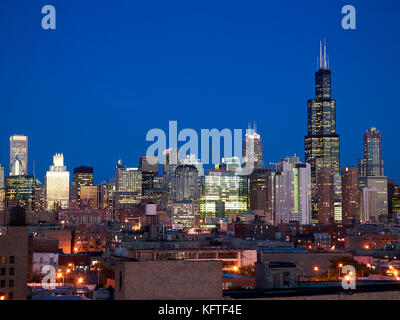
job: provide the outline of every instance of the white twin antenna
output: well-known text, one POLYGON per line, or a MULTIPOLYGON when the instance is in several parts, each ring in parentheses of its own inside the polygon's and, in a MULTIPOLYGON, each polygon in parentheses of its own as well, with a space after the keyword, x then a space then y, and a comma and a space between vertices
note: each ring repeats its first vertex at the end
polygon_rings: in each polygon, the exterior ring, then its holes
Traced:
MULTIPOLYGON (((322 41, 320 41, 320 49, 319 64, 319 68, 321 69, 325 69, 325 70, 329 68, 329 56, 327 59, 327 51, 326 38, 324 38, 324 47, 322 50, 322 41)), ((318 57, 317 60, 318 62, 318 57)))

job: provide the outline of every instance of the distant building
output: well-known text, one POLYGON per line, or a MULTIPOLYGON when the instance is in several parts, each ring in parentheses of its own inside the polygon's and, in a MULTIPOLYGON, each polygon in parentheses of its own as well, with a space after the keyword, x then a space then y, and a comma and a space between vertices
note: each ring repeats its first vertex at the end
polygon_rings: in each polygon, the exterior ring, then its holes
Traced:
POLYGON ((34 211, 37 212, 42 212, 46 211, 46 187, 37 179, 36 178, 35 183, 34 198, 33 203, 34 211))
POLYGON ((80 204, 80 196, 81 186, 92 186, 93 184, 93 167, 81 166, 80 167, 74 168, 74 174, 73 181, 75 184, 76 188, 77 198, 78 204, 80 204))
POLYGON ((213 226, 222 219, 228 219, 231 214, 247 212, 248 208, 248 182, 246 176, 235 175, 234 171, 216 170, 214 171, 210 171, 208 175, 200 177, 201 185, 200 208, 200 217, 205 225, 213 226))
POLYGON ((193 154, 188 154, 190 155, 186 155, 181 159, 180 160, 180 164, 185 165, 192 165, 196 167, 199 176, 203 176, 204 174, 204 169, 200 159, 197 159, 195 155, 193 154))
POLYGON ((198 219, 198 204, 191 200, 186 201, 173 201, 170 208, 171 212, 171 221, 173 225, 180 225, 186 228, 194 228, 198 219))
POLYGON ((140 171, 136 168, 126 168, 123 166, 121 161, 119 161, 116 171, 115 190, 115 207, 117 210, 121 208, 129 209, 130 208, 134 208, 140 204, 142 197, 142 175, 140 171))
POLYGON ((64 165, 64 161, 63 154, 55 154, 53 157, 53 165, 49 169, 46 174, 46 206, 48 211, 55 210, 58 205, 63 209, 67 209, 69 205, 69 173, 64 165))
POLYGON ((167 172, 167 168, 170 166, 177 166, 179 163, 179 152, 178 148, 170 148, 163 151, 163 174, 164 178, 167 172))
POLYGON ((273 205, 273 198, 274 182, 275 170, 267 168, 255 168, 249 176, 249 200, 250 210, 260 215, 272 215, 273 205))
POLYGON ((0 164, 0 189, 4 189, 5 187, 5 171, 4 166, 0 164))
POLYGON ((311 221, 311 177, 310 164, 301 163, 298 157, 295 155, 292 157, 287 157, 281 160, 279 164, 277 164, 273 194, 274 200, 273 212, 275 224, 289 223, 291 221, 296 221, 302 224, 309 224, 311 221))
POLYGON ((141 172, 152 172, 156 177, 158 174, 158 157, 150 155, 142 155, 140 158, 139 165, 138 167, 141 172))
POLYGON ((374 127, 370 127, 364 134, 364 158, 359 160, 359 172, 360 176, 384 176, 384 162, 382 156, 382 149, 381 144, 382 138, 380 132, 374 127))
POLYGON ((376 221, 376 219, 378 215, 378 193, 376 189, 372 188, 365 187, 360 190, 360 203, 361 217, 361 221, 365 223, 367 222, 376 221))
POLYGON ((387 189, 388 185, 387 181, 387 177, 381 176, 360 176, 359 179, 359 185, 361 189, 365 187, 370 188, 374 188, 377 192, 377 210, 376 214, 373 218, 378 222, 379 220, 382 221, 386 220, 388 216, 388 195, 387 189))
POLYGON ((339 173, 335 173, 334 176, 334 191, 335 195, 334 200, 334 222, 337 223, 341 223, 342 221, 342 210, 343 212, 342 205, 343 207, 342 200, 342 183, 341 174, 339 173))
POLYGON ((10 208, 18 206, 24 207, 29 214, 32 211, 34 195, 35 184, 35 180, 33 175, 18 175, 16 176, 12 176, 6 177, 6 188, 5 193, 6 207, 10 208))
POLYGON ((317 188, 317 177, 318 171, 322 168, 331 168, 334 174, 340 174, 340 145, 339 136, 336 132, 336 100, 332 99, 331 92, 331 71, 329 68, 329 62, 327 58, 326 43, 325 43, 322 51, 322 43, 320 43, 319 69, 315 74, 315 98, 308 100, 307 114, 308 122, 308 129, 305 138, 305 162, 310 163, 311 167, 312 199, 312 206, 313 210, 312 217, 315 222, 319 215, 317 188))
POLYGON ((27 170, 28 162, 28 137, 23 135, 15 135, 10 137, 10 176, 23 175, 28 175, 28 168, 27 170))
POLYGON ((256 131, 255 126, 253 129, 249 129, 251 133, 246 133, 243 142, 243 165, 250 161, 254 163, 254 168, 263 168, 264 166, 263 157, 263 153, 262 140, 260 135, 256 131))
POLYGON ((89 208, 96 209, 99 207, 98 199, 99 195, 98 186, 87 186, 83 185, 81 186, 80 195, 80 206, 89 208))
POLYGON ((318 170, 317 179, 318 201, 318 222, 325 224, 333 223, 334 219, 334 204, 335 200, 334 179, 334 173, 333 169, 327 168, 322 168, 318 170))
POLYGON ((355 221, 360 221, 360 202, 359 187, 358 180, 359 172, 358 168, 354 167, 347 167, 342 169, 341 173, 342 185, 342 211, 343 223, 347 224, 352 223, 355 221))

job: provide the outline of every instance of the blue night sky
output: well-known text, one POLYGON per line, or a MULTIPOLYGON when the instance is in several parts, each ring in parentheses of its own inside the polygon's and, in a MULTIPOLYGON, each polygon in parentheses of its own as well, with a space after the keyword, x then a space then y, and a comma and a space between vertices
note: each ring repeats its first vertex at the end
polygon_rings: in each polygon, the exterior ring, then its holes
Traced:
POLYGON ((370 126, 376 126, 382 133, 386 176, 400 182, 398 137, 399 109, 400 1, 334 0, 305 1, 204 0, 136 1, 132 0, 96 1, 62 0, 0 0, 0 102, 3 120, 0 129, 0 162, 8 168, 10 134, 21 133, 29 136, 29 170, 32 174, 34 160, 38 179, 42 181, 55 153, 62 152, 69 171, 80 165, 94 166, 96 183, 113 177, 117 160, 121 157, 125 165, 136 167, 140 155, 145 153, 150 143, 145 141, 146 132, 153 128, 168 129, 168 120, 178 120, 178 129, 192 128, 199 132, 201 128, 247 128, 248 122, 257 121, 257 128, 263 139, 265 163, 276 162, 281 158, 296 153, 304 160, 304 136, 307 130, 307 100, 314 97, 314 75, 320 40, 326 36, 332 71, 332 95, 337 101, 337 132, 341 138, 341 166, 356 165, 363 152, 363 133, 370 126), (357 30, 342 30, 341 25, 341 8, 348 3, 357 9, 357 30), (41 8, 47 4, 55 5, 57 13, 57 30, 43 30, 41 8))

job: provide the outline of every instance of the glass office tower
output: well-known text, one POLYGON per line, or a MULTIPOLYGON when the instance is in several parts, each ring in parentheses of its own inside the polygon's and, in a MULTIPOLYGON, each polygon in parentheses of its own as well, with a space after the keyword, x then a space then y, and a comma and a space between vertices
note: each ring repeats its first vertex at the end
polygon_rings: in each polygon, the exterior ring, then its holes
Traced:
POLYGON ((6 207, 10 208, 18 206, 25 208, 28 213, 32 211, 32 207, 34 195, 35 183, 35 179, 33 175, 19 175, 15 176, 10 176, 6 177, 6 191, 5 189, 6 207))
POLYGON ((243 176, 235 175, 235 171, 213 170, 207 175, 200 177, 201 185, 200 208, 200 214, 204 225, 212 227, 220 220, 229 218, 230 214, 246 213, 248 209, 248 183, 247 176, 243 176))

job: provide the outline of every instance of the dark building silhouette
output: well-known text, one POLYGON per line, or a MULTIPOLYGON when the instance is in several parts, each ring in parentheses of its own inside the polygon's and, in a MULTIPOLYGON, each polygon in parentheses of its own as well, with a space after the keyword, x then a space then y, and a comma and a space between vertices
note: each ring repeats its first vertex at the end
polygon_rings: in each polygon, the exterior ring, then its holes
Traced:
POLYGON ((73 183, 74 181, 76 187, 77 197, 78 204, 80 204, 80 200, 81 188, 82 185, 87 186, 92 186, 93 184, 93 169, 92 167, 80 166, 81 167, 74 168, 74 172, 73 183))

